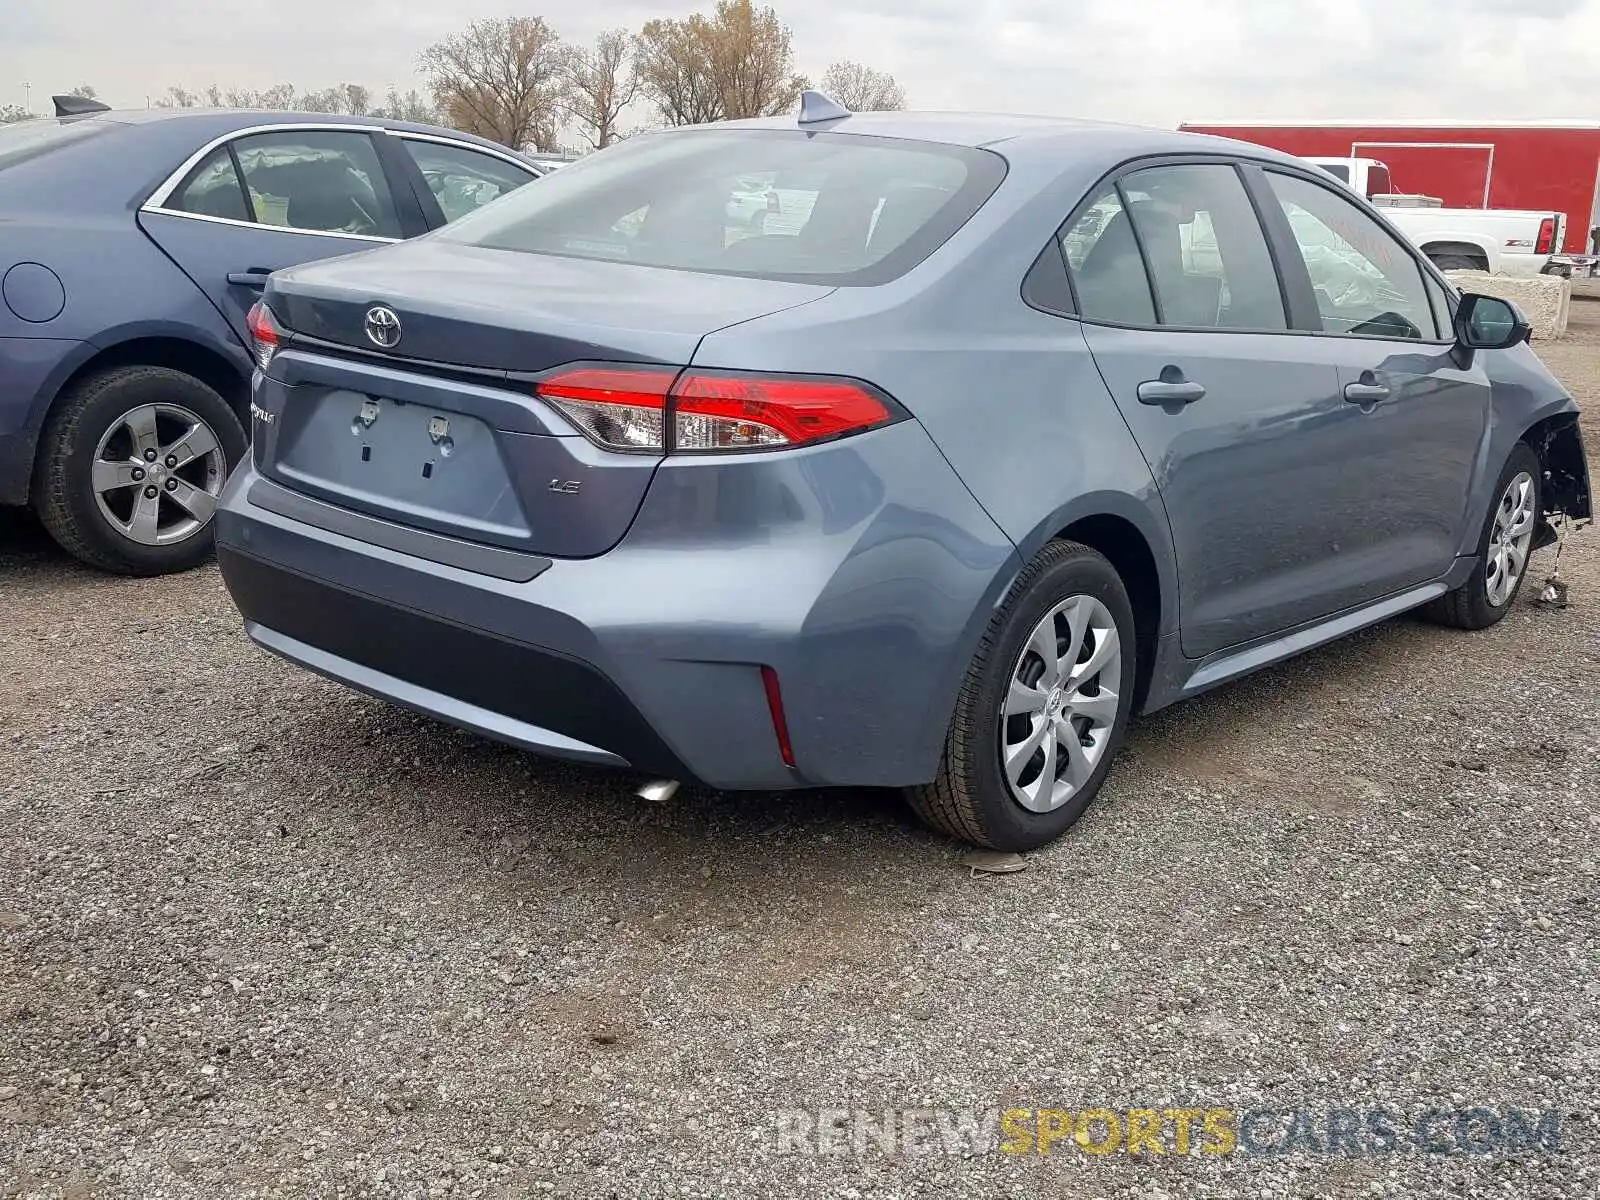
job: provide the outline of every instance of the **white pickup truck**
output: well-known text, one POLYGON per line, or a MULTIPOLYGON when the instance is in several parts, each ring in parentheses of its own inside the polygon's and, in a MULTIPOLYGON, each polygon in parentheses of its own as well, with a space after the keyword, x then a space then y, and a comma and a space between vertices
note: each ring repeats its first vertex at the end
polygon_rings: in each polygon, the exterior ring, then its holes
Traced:
POLYGON ((1477 270, 1514 275, 1537 275, 1549 271, 1563 243, 1565 218, 1560 212, 1445 208, 1436 198, 1392 192, 1388 167, 1378 160, 1363 158, 1306 158, 1307 162, 1324 170, 1383 210, 1384 216, 1442 270, 1477 270))

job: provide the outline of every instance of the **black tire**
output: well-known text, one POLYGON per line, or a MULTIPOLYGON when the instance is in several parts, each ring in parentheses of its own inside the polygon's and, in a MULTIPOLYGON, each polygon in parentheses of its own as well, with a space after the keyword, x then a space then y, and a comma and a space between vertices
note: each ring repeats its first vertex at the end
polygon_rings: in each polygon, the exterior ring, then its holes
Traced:
POLYGON ((151 576, 191 569, 211 554, 213 540, 210 522, 181 540, 159 545, 142 544, 116 527, 100 509, 92 481, 93 463, 99 441, 129 414, 146 405, 174 406, 188 411, 211 428, 230 472, 247 452, 247 437, 238 417, 216 390, 190 375, 164 367, 130 366, 109 369, 77 381, 58 401, 43 430, 31 500, 47 530, 64 550, 91 566, 116 574, 151 576))
POLYGON ((1487 271, 1487 263, 1483 261, 1464 255, 1456 254, 1428 254, 1429 258, 1440 271, 1487 271))
POLYGON ((1496 483, 1477 546, 1478 561, 1466 583, 1429 604, 1422 610, 1425 618, 1442 625, 1463 630, 1483 630, 1499 622, 1510 610, 1527 579, 1531 564, 1526 562, 1514 586, 1501 604, 1493 604, 1489 594, 1489 548, 1495 529, 1497 512, 1513 480, 1523 473, 1531 475, 1533 487, 1533 510, 1536 520, 1542 509, 1542 466, 1536 454, 1524 443, 1519 442, 1513 449, 1496 483))
POLYGON ((1051 542, 1020 576, 986 632, 958 696, 937 778, 933 783, 908 790, 908 801, 921 819, 935 829, 980 847, 1011 851, 1031 850, 1054 840, 1077 821, 1100 788, 1123 739, 1129 719, 1138 666, 1134 620, 1126 589, 1112 564, 1097 551, 1072 541, 1051 542), (1031 812, 1014 799, 1002 769, 1000 744, 1001 714, 1012 671, 1033 631, 1057 603, 1081 594, 1098 600, 1107 608, 1116 627, 1122 655, 1116 714, 1105 750, 1084 785, 1063 805, 1051 812, 1031 812))

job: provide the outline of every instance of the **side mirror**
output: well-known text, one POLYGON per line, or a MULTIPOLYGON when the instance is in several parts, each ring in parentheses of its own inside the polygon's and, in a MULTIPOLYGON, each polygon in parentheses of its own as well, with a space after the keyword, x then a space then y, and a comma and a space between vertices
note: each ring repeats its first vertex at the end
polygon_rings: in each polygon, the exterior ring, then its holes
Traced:
POLYGON ((1469 293, 1462 296, 1454 321, 1454 333, 1457 343, 1465 349, 1478 350, 1506 349, 1528 341, 1531 336, 1531 326, 1524 314, 1512 302, 1496 297, 1469 293))

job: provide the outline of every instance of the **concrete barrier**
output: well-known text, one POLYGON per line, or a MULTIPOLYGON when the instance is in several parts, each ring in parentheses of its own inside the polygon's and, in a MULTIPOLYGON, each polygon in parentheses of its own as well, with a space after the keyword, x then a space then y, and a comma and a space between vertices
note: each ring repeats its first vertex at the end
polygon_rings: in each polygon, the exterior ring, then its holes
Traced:
POLYGON ((1554 340, 1563 336, 1567 329, 1572 291, 1572 281, 1553 275, 1525 276, 1494 275, 1478 271, 1451 271, 1446 274, 1460 290, 1502 298, 1515 303, 1527 317, 1532 327, 1532 335, 1535 340, 1554 340))

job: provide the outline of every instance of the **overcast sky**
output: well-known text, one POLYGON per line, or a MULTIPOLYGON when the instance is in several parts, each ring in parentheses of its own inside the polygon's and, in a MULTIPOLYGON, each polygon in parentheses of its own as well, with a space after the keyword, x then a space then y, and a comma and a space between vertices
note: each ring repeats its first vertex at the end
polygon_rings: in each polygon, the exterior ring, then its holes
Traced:
MULTIPOLYGON (((1600 0, 904 0, 777 0, 778 13, 793 27, 798 68, 816 76, 834 58, 856 58, 896 74, 915 108, 1066 114, 1160 125, 1210 118, 1600 119, 1595 52, 1600 51, 1600 0)), ((50 94, 86 82, 116 106, 142 106, 170 85, 267 87, 282 80, 308 90, 348 81, 365 84, 380 96, 389 85, 418 86, 414 65, 420 49, 476 17, 539 12, 570 40, 585 41, 605 26, 629 26, 693 7, 628 0, 556 0, 510 6, 505 0, 366 0, 355 4, 303 0, 0 0, 0 104, 21 103, 26 80, 37 112, 50 94)))

